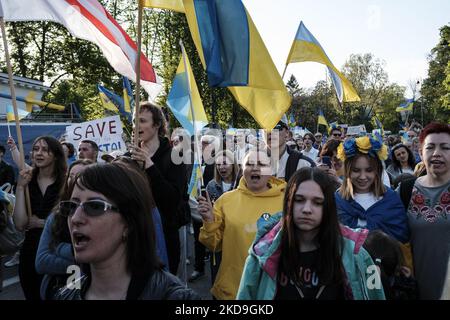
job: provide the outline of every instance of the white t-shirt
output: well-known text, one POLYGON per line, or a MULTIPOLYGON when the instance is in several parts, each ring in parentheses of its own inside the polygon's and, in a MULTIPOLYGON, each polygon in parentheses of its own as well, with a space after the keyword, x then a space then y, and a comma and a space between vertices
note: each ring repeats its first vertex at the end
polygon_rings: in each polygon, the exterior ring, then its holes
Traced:
POLYGON ((226 192, 230 190, 231 188, 232 183, 225 183, 223 180, 222 183, 222 188, 223 192, 226 192))
POLYGON ((318 156, 318 150, 312 147, 310 151, 306 151, 306 149, 302 150, 302 154, 307 157, 314 161, 315 161, 318 156))
MULTIPOLYGON (((382 199, 382 197, 378 198, 376 198, 374 194, 371 192, 367 193, 355 193, 353 199, 359 204, 366 210, 376 203, 377 202, 382 199)), ((367 221, 363 219, 358 218, 358 222, 357 227, 364 227, 367 225, 367 221)))

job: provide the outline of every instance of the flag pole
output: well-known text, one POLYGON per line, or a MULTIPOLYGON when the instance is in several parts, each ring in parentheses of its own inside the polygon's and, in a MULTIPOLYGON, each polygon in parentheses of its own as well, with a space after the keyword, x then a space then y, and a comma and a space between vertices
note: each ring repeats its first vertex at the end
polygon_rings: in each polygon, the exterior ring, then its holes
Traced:
MULTIPOLYGON (((191 86, 190 79, 189 75, 190 75, 187 62, 185 48, 181 39, 179 43, 181 47, 184 66, 187 77, 187 80, 189 91, 190 108, 193 122, 193 125, 195 146, 197 153, 199 164, 200 166, 201 164, 201 158, 200 149, 198 145, 198 142, 196 138, 197 131, 195 117, 195 113, 193 108, 191 86)), ((203 185, 203 173, 200 177, 199 182, 200 180, 202 187, 203 185)))
POLYGON ((134 137, 133 141, 134 145, 139 146, 139 126, 140 92, 140 87, 141 53, 142 31, 143 8, 142 4, 142 0, 138 0, 138 14, 137 37, 137 46, 136 67, 135 65, 136 73, 136 84, 135 103, 134 116, 135 122, 134 133, 134 137))
MULTIPOLYGON (((5 58, 7 66, 9 84, 14 113, 18 143, 20 154, 19 158, 20 164, 20 169, 25 169, 24 152, 23 141, 20 126, 16 95, 14 86, 12 69, 9 52, 6 34, 6 30, 2 7, 0 2, 0 26, 2 35, 3 43, 5 54, 5 58)), ((25 199, 27 215, 29 218, 31 215, 31 207, 28 186, 26 186, 25 191, 25 199)), ((8 127, 9 135, 11 136, 9 128, 9 122, 8 127)))
POLYGON ((282 74, 282 79, 283 81, 288 65, 288 64, 286 64, 284 70, 282 74))

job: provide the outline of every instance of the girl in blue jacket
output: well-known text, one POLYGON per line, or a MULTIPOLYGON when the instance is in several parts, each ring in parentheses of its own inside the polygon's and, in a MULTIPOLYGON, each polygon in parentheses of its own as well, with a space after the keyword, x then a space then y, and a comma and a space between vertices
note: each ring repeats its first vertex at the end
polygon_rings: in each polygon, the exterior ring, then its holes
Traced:
POLYGON ((370 256, 362 246, 367 235, 367 230, 353 230, 339 225, 335 204, 333 184, 327 174, 316 168, 302 168, 294 174, 290 180, 285 193, 283 208, 283 212, 272 216, 265 214, 258 222, 258 231, 255 241, 250 248, 237 296, 238 299, 310 300, 356 300, 385 299, 381 282, 376 272, 376 268, 370 256))
POLYGON ((380 230, 393 237, 402 243, 406 243, 409 238, 408 222, 404 206, 399 197, 393 190, 383 184, 382 179, 382 171, 383 169, 381 161, 385 160, 387 156, 387 147, 378 141, 368 137, 362 137, 348 139, 338 147, 338 158, 344 162, 345 174, 345 178, 341 187, 336 193, 336 203, 340 222, 352 228, 365 228, 369 230, 380 230))

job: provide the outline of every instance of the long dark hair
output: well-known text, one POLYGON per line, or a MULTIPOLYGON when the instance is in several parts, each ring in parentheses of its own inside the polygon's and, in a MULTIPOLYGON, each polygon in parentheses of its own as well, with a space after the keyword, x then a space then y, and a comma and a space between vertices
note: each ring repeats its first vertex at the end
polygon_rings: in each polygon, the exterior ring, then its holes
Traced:
POLYGON ((127 270, 133 275, 146 275, 157 269, 161 269, 162 265, 156 254, 156 242, 155 231, 151 213, 153 208, 152 204, 154 203, 149 185, 146 176, 138 170, 130 169, 123 163, 118 161, 113 163, 95 164, 87 167, 80 173, 71 189, 72 194, 74 185, 103 194, 107 198, 111 200, 118 207, 118 211, 124 219, 128 229, 128 236, 126 241, 127 263, 127 270))
MULTIPOLYGON (((58 189, 62 188, 64 183, 67 169, 67 165, 63 149, 61 143, 56 139, 50 136, 40 136, 34 140, 32 147, 32 151, 37 142, 42 140, 46 142, 48 146, 49 153, 52 152, 55 158, 53 165, 53 172, 52 174, 55 179, 55 183, 58 189)), ((36 177, 39 173, 39 168, 35 167, 33 170, 33 177, 36 177)))
POLYGON ((294 203, 294 196, 301 183, 312 180, 319 185, 324 195, 323 212, 321 225, 316 240, 320 247, 317 268, 319 278, 322 284, 340 284, 343 280, 343 273, 342 256, 343 240, 338 220, 334 194, 333 184, 330 178, 318 168, 312 168, 306 167, 297 171, 290 179, 285 193, 283 207, 283 229, 281 243, 281 253, 279 271, 298 283, 302 283, 299 276, 300 256, 300 241, 297 234, 302 232, 295 226, 293 213, 294 203))
MULTIPOLYGON (((60 204, 58 203, 54 210, 54 219, 51 228, 51 232, 52 236, 49 246, 52 250, 56 249, 57 245, 63 242, 71 243, 70 233, 68 227, 67 218, 59 214, 58 205, 60 204)), ((94 163, 91 159, 80 159, 72 162, 68 169, 64 185, 61 191, 60 196, 61 201, 69 200, 71 196, 71 192, 68 191, 74 188, 69 185, 69 178, 71 170, 74 166, 79 165, 87 166, 94 163)), ((74 179, 71 184, 76 180, 74 179)))
POLYGON ((397 144, 392 148, 391 153, 392 162, 395 168, 400 169, 402 168, 400 161, 396 158, 395 153, 398 149, 403 148, 407 151, 408 155, 408 166, 412 169, 410 170, 414 170, 415 166, 415 157, 413 153, 410 148, 403 144, 397 144))

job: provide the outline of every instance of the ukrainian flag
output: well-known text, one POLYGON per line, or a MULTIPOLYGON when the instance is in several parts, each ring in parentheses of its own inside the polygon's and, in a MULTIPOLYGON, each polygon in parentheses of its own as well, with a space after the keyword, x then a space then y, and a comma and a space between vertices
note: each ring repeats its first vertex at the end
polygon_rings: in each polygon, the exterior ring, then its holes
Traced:
POLYGON ((158 8, 162 9, 166 9, 179 12, 184 13, 183 0, 141 0, 141 6, 144 7, 158 8))
POLYGON ((328 123, 325 118, 322 110, 320 110, 318 117, 318 124, 320 124, 324 125, 328 128, 329 127, 328 123))
POLYGON ((120 96, 100 85, 98 85, 98 88, 101 101, 104 108, 116 113, 120 113, 122 115, 127 118, 127 120, 131 121, 132 117, 131 116, 131 112, 126 112, 125 109, 125 104, 124 99, 120 96))
MULTIPOLYGON (((7 121, 9 122, 11 121, 15 121, 15 117, 14 110, 12 105, 7 105, 6 109, 6 113, 7 121)), ((21 109, 17 109, 18 113, 19 120, 25 118, 27 115, 28 117, 29 112, 21 109)))
POLYGON ((197 131, 204 127, 208 122, 196 83, 188 58, 186 57, 186 64, 188 68, 188 72, 186 72, 182 56, 173 82, 172 88, 167 99, 167 104, 177 119, 186 130, 192 135, 194 134, 194 130, 193 119, 191 109, 191 103, 189 93, 191 90, 192 103, 196 125, 196 129, 197 131), (190 83, 191 88, 188 87, 190 83))
POLYGON ((290 63, 311 61, 323 64, 327 66, 330 76, 335 88, 337 96, 340 102, 360 101, 360 98, 350 82, 340 71, 336 69, 320 44, 305 26, 301 20, 301 22, 296 35, 286 62, 286 66, 290 63))
POLYGON ((133 97, 130 83, 128 78, 127 77, 123 77, 123 92, 124 110, 125 112, 131 114, 131 104, 133 101, 133 97))
POLYGON ((412 99, 408 99, 401 104, 400 105, 400 106, 396 108, 396 112, 408 111, 412 111, 413 109, 414 98, 412 99))
POLYGON ((207 71, 209 84, 214 87, 228 87, 238 102, 249 112, 262 128, 271 129, 275 126, 290 106, 291 98, 252 20, 241 0, 212 0, 208 1, 202 0, 183 0, 185 11, 191 34, 203 65, 207 71))

